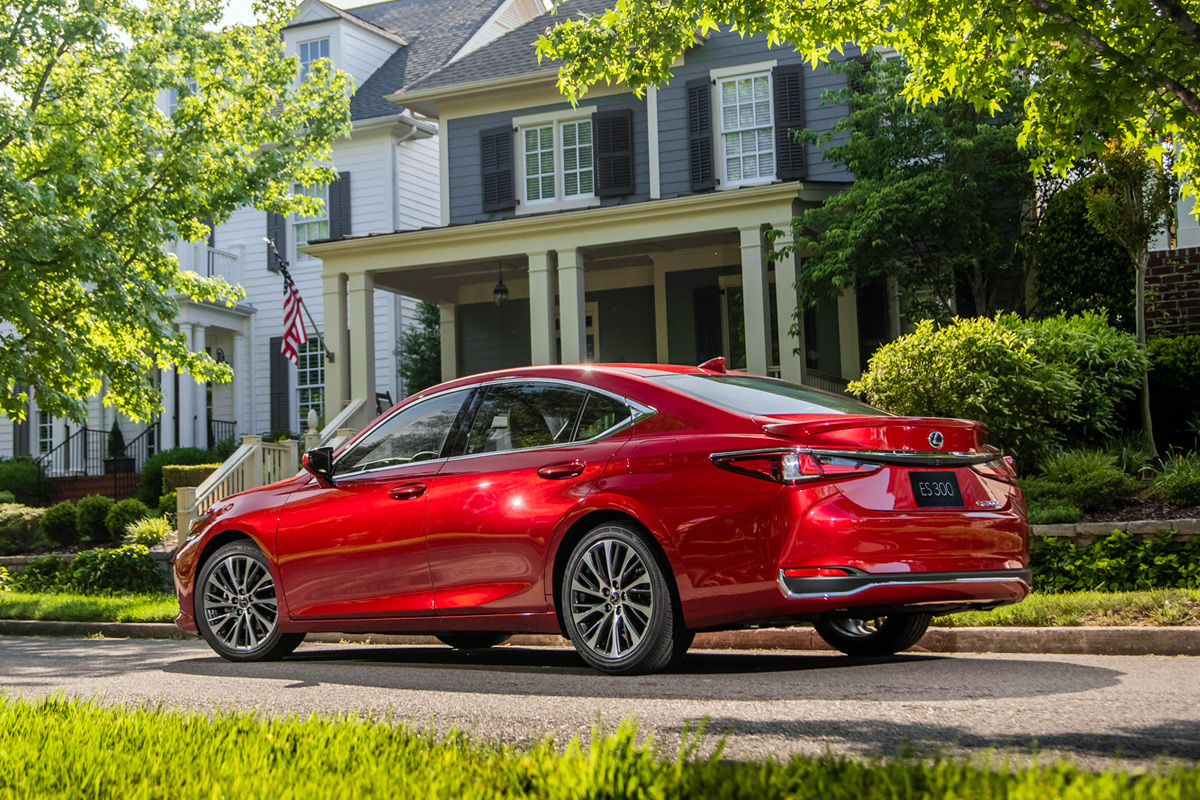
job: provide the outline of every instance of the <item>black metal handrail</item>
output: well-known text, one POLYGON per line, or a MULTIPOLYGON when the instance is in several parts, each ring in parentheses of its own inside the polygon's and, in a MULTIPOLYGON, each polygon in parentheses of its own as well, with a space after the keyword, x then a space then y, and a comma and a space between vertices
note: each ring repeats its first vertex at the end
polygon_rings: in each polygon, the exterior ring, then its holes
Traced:
POLYGON ((208 419, 208 445, 210 449, 214 447, 220 442, 233 438, 236 434, 236 421, 229 421, 213 419, 208 419))
POLYGON ((65 440, 37 459, 48 477, 95 474, 102 474, 103 462, 106 450, 108 433, 104 431, 82 428, 68 435, 65 440))
POLYGON ((161 424, 156 420, 141 433, 125 444, 122 456, 134 459, 134 471, 139 471, 148 457, 154 454, 159 450, 161 440, 160 436, 161 424))

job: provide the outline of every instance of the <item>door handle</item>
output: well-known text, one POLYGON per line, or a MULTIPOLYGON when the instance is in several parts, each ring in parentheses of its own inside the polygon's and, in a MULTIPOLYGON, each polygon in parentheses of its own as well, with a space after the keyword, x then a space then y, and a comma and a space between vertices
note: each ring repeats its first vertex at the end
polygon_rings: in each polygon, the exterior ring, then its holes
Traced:
POLYGON ((396 486, 389 490, 388 494, 391 498, 399 500, 413 499, 422 495, 427 488, 425 484, 420 482, 411 482, 396 486))
POLYGON ((538 475, 547 479, 562 479, 571 478, 577 476, 583 472, 586 466, 585 462, 578 460, 568 462, 564 462, 550 465, 538 469, 538 475))

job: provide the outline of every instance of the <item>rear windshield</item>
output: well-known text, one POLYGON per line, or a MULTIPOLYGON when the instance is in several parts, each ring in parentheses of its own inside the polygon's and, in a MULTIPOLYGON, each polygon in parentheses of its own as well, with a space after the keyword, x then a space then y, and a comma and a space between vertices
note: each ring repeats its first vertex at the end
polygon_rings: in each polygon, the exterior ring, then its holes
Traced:
POLYGON ((844 414, 888 416, 886 412, 845 397, 838 396, 781 380, 745 374, 718 374, 714 375, 677 374, 661 377, 659 381, 677 391, 730 410, 750 415, 844 414))

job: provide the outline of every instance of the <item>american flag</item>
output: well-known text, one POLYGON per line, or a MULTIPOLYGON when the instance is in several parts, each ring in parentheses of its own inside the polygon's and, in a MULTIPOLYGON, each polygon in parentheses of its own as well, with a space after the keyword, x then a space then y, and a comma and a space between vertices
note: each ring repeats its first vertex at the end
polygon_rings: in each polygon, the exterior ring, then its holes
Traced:
POLYGON ((307 336, 301 312, 301 298, 294 282, 285 271, 284 327, 284 331, 282 340, 281 353, 294 364, 298 366, 298 347, 307 342, 307 336))

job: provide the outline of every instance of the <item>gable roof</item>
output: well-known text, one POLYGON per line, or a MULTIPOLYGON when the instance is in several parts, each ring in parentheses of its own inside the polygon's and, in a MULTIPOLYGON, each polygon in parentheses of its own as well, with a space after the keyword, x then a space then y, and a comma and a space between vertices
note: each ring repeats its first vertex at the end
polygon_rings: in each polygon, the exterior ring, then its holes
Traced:
POLYGON ((536 40, 551 27, 567 18, 579 18, 604 11, 613 4, 613 0, 569 0, 559 7, 556 13, 547 12, 491 42, 485 46, 402 87, 397 86, 394 91, 422 91, 487 79, 522 75, 538 72, 557 72, 559 62, 546 60, 539 64, 533 45, 536 40))

